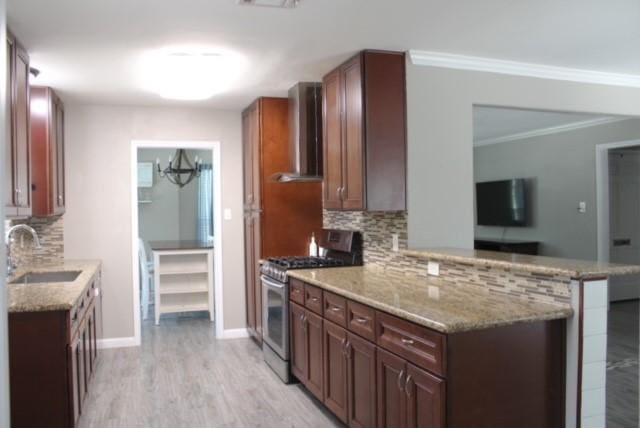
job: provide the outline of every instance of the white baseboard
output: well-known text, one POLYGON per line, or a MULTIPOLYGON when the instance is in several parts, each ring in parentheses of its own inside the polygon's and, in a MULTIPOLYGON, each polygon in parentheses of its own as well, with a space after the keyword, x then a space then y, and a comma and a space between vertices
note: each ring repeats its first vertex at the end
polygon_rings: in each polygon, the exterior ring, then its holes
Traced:
POLYGON ((238 329, 229 329, 223 330, 222 335, 218 338, 221 339, 230 339, 245 338, 250 337, 246 328, 240 328, 238 329))
POLYGON ((140 346, 139 340, 138 342, 135 337, 122 337, 120 338, 113 338, 101 339, 97 340, 97 345, 98 349, 104 349, 126 347, 140 346))

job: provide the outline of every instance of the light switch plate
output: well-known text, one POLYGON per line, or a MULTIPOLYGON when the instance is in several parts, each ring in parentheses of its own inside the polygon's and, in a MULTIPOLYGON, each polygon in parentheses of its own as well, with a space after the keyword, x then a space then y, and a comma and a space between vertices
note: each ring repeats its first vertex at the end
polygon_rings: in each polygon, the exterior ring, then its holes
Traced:
POLYGON ((231 220, 232 218, 232 213, 231 209, 227 208, 225 208, 224 211, 224 219, 227 220, 231 220))
POLYGON ((437 262, 430 261, 428 262, 427 271, 428 275, 437 276, 439 276, 439 263, 437 262))
POLYGON ((587 209, 587 205, 586 202, 581 201, 578 205, 578 212, 581 213, 586 213, 587 209))

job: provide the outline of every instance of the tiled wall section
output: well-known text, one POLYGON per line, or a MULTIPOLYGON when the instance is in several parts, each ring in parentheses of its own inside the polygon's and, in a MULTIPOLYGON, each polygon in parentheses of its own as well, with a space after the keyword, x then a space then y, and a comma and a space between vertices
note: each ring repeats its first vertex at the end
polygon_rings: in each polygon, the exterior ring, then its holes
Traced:
POLYGON ((42 247, 41 249, 35 249, 33 241, 30 234, 22 231, 14 233, 14 241, 11 245, 12 256, 15 262, 19 266, 48 264, 62 262, 64 255, 64 241, 63 237, 64 225, 62 216, 45 218, 31 218, 24 220, 12 220, 9 225, 24 223, 34 228, 39 236, 42 247))
MULTIPOLYGON (((407 212, 380 212, 334 211, 324 210, 324 228, 330 228, 361 231, 363 235, 365 264, 383 267, 389 274, 426 276, 427 261, 405 256, 392 250, 392 233, 399 234, 399 249, 407 249, 407 212)), ((456 263, 440 263, 440 276, 450 281, 476 287, 488 288, 493 291, 518 297, 525 300, 564 305, 570 305, 570 278, 564 277, 512 272, 508 270, 473 266, 456 263)))

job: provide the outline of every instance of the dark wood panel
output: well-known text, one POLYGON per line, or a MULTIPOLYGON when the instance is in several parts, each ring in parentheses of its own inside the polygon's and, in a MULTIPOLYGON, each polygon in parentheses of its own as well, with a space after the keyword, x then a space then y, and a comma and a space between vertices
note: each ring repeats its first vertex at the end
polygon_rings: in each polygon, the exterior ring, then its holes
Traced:
POLYGON ((14 175, 15 167, 15 146, 13 138, 13 130, 15 126, 13 121, 14 117, 13 108, 13 83, 15 79, 14 65, 15 41, 11 34, 7 32, 6 41, 6 89, 5 105, 6 119, 5 123, 4 166, 4 201, 6 209, 6 215, 17 215, 17 210, 15 200, 15 179, 14 175))
POLYGON ((324 365, 323 360, 323 319, 309 310, 305 310, 305 332, 306 340, 307 374, 305 385, 310 392, 317 398, 322 401, 324 397, 323 386, 324 381, 323 370, 324 365))
POLYGON ((340 80, 340 71, 337 69, 323 78, 323 148, 324 176, 323 191, 324 207, 327 209, 337 209, 342 208, 342 202, 340 193, 343 179, 342 156, 342 106, 341 108, 342 90, 340 80))
POLYGON ((375 328, 375 310, 370 307, 351 301, 347 301, 347 319, 348 329, 353 332, 373 342, 376 340, 375 328))
POLYGON ((377 310, 376 317, 376 340, 378 345, 392 352, 425 369, 442 376, 446 373, 445 357, 446 343, 446 337, 434 331, 377 310))
POLYGON ((349 427, 370 428, 376 427, 376 348, 374 344, 363 339, 351 333, 348 333, 347 349, 348 367, 348 403, 349 427))
POLYGON ((305 307, 319 315, 323 315, 323 304, 322 289, 316 287, 309 284, 305 284, 305 307))
POLYGON ((347 327, 347 302, 345 298, 323 290, 324 310, 324 315, 325 319, 329 320, 345 328, 347 327))
POLYGON ((451 428, 474 427, 496 427, 551 428, 563 426, 565 406, 564 386, 565 374, 565 320, 529 323, 484 330, 449 335, 447 339, 449 350, 447 376, 447 426, 451 428))
POLYGON ((305 382, 307 375, 307 363, 305 337, 305 327, 304 318, 305 312, 304 308, 290 301, 289 319, 290 333, 291 367, 291 373, 303 383, 305 382))
POLYGON ((305 302, 305 294, 304 290, 305 286, 304 283, 294 278, 289 278, 289 289, 290 291, 289 296, 291 300, 303 306, 305 302))
POLYGON ((377 402, 378 428, 402 428, 406 426, 406 403, 404 391, 404 382, 406 379, 406 361, 399 357, 378 347, 377 350, 377 402))
POLYGON ((55 163, 54 172, 55 176, 53 196, 55 197, 55 214, 60 215, 64 213, 66 209, 66 192, 65 149, 66 145, 65 136, 65 116, 63 104, 57 95, 53 92, 52 97, 52 102, 53 106, 52 111, 54 115, 52 123, 55 131, 52 137, 55 141, 53 145, 55 149, 55 163))
POLYGON ((365 205, 364 156, 363 113, 363 90, 361 56, 356 56, 341 68, 341 75, 344 86, 342 93, 343 128, 342 141, 342 173, 343 177, 342 184, 343 188, 341 192, 342 205, 343 209, 356 210, 364 209, 365 205))
POLYGON ((324 322, 324 403, 342 422, 347 423, 347 397, 348 393, 347 384, 347 357, 346 353, 347 331, 343 328, 326 320, 324 322))
POLYGON ((15 131, 14 129, 16 166, 15 179, 17 195, 17 203, 20 215, 31 215, 31 161, 30 138, 30 111, 29 88, 29 57, 26 51, 20 44, 16 42, 15 65, 15 96, 13 104, 15 111, 15 131))
POLYGON ((365 51, 363 55, 364 79, 364 113, 366 152, 366 202, 368 211, 397 211, 406 209, 406 173, 407 169, 406 112, 405 54, 400 52, 365 51))
POLYGON ((407 427, 412 428, 445 428, 445 381, 430 373, 411 364, 407 364, 407 374, 404 388, 406 397, 407 427))

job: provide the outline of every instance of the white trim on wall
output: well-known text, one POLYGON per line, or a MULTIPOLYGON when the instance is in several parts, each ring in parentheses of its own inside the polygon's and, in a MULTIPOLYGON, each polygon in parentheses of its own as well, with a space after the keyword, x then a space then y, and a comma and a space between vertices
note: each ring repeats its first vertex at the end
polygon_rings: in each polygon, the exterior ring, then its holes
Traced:
POLYGON ((610 238, 609 175, 608 150, 636 146, 640 145, 640 140, 631 140, 629 141, 615 142, 596 145, 596 184, 597 224, 597 253, 598 261, 603 262, 609 262, 610 254, 610 238))
POLYGON ((136 336, 129 337, 115 338, 101 339, 97 340, 97 349, 106 349, 115 348, 128 347, 139 346, 140 344, 139 338, 134 337, 136 336))
POLYGON ((224 339, 223 286, 223 271, 222 256, 223 252, 222 239, 222 217, 221 152, 220 141, 181 141, 159 140, 132 140, 131 145, 131 200, 132 214, 131 218, 132 236, 132 266, 133 292, 134 336, 135 346, 140 346, 141 340, 140 291, 139 287, 138 240, 139 233, 138 226, 137 181, 137 151, 141 148, 162 148, 208 150, 212 150, 213 168, 213 184, 214 188, 213 203, 214 227, 214 312, 216 337, 224 339))
POLYGON ((604 117, 570 123, 551 127, 542 128, 530 131, 502 136, 500 137, 474 141, 474 147, 479 147, 508 142, 520 141, 531 138, 554 134, 576 130, 591 127, 619 122, 631 119, 630 118, 622 117, 604 117))
POLYGON ((218 338, 225 339, 230 339, 245 338, 249 337, 248 329, 244 328, 240 328, 238 329, 230 329, 224 330, 220 336, 217 335, 218 338))
POLYGON ((414 50, 409 50, 409 54, 412 64, 416 65, 478 71, 512 75, 586 83, 631 87, 640 88, 640 75, 613 73, 529 63, 488 58, 453 54, 441 52, 414 50))

